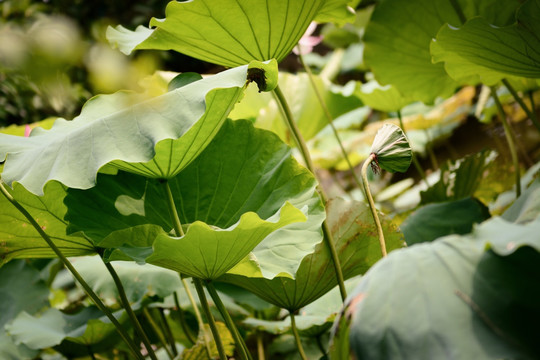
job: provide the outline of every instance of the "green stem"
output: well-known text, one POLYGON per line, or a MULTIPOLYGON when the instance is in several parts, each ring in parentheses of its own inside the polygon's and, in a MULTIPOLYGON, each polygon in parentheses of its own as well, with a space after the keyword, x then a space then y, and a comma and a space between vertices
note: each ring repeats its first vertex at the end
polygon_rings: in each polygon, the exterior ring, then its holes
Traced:
POLYGON ((457 0, 450 0, 450 2, 455 11, 459 18, 462 26, 467 20, 457 0))
POLYGON ((303 348, 296 324, 295 318, 294 314, 290 311, 291 327, 298 351, 302 360, 308 360, 308 359, 303 348))
POLYGON ((511 85, 508 81, 507 79, 503 79, 502 82, 512 95, 516 101, 531 120, 539 132, 540 130, 540 123, 535 113, 534 108, 534 104, 532 103, 533 109, 532 111, 528 108, 516 91, 511 85))
POLYGON ((258 360, 265 360, 265 350, 262 336, 262 332, 258 331, 257 331, 256 335, 257 349, 258 360))
POLYGON ((199 332, 202 332, 204 336, 203 337, 206 348, 209 358, 211 354, 211 349, 209 341, 206 336, 205 326, 204 322, 198 307, 196 303, 193 295, 185 278, 184 279, 180 273, 181 280, 189 300, 191 304, 195 314, 199 327, 199 332))
POLYGON ((143 343, 147 349, 149 355, 152 360, 158 360, 153 349, 150 341, 139 322, 136 315, 133 310, 126 295, 123 285, 118 275, 113 267, 110 263, 103 261, 107 269, 111 275, 115 284, 117 288, 121 303, 123 307, 126 311, 133 325, 135 330, 140 337, 143 343))
POLYGON ((174 301, 176 306, 180 321, 181 326, 187 339, 192 343, 190 344, 195 344, 196 340, 193 336, 184 316, 184 312, 179 303, 177 292, 174 292, 173 295, 174 301))
MULTIPOLYGON (((284 96, 278 85, 273 91, 273 93, 281 110, 285 121, 295 140, 308 168, 316 178, 315 170, 307 147, 293 118, 292 113, 284 96)), ((322 226, 324 235, 324 239, 331 254, 338 284, 340 289, 342 300, 344 301, 347 295, 345 289, 340 261, 336 251, 333 236, 325 219, 322 226)), ((327 198, 321 187, 319 185, 319 193, 324 204, 327 202, 327 198)))
POLYGON ((315 82, 311 69, 306 65, 302 56, 299 48, 299 54, 298 56, 302 65, 305 70, 320 105, 331 128, 333 132, 334 136, 338 143, 343 156, 356 183, 359 188, 363 188, 361 182, 357 175, 351 162, 341 140, 337 130, 333 123, 333 119, 327 106, 315 82))
POLYGON ((368 181, 367 176, 367 170, 371 162, 375 159, 376 156, 373 152, 365 161, 362 167, 362 175, 364 186, 365 193, 366 193, 370 209, 377 229, 380 245, 382 256, 385 257, 387 256, 387 252, 385 242, 383 230, 380 222, 372 195, 370 190, 368 181))
POLYGON ((83 288, 85 292, 92 300, 96 305, 108 318, 115 327, 121 337, 127 345, 134 356, 138 359, 144 359, 141 354, 137 346, 131 339, 127 333, 111 312, 73 266, 52 240, 45 232, 28 211, 16 200, 13 197, 4 186, 2 181, 0 179, 0 192, 16 207, 18 211, 22 213, 45 241, 52 250, 83 288))
POLYGON ((165 314, 163 309, 159 308, 158 307, 158 311, 162 322, 164 327, 164 332, 166 335, 170 345, 172 352, 175 358, 178 354, 178 350, 177 352, 174 336, 166 318, 165 314))
POLYGON ((497 107, 500 118, 504 128, 506 138, 512 159, 515 173, 516 198, 521 195, 521 188, 520 171, 519 162, 515 145, 514 140, 512 135, 512 131, 509 124, 505 113, 499 98, 496 92, 496 89, 493 85, 491 88, 491 92, 497 107))
POLYGON ((147 308, 143 308, 143 313, 145 317, 157 336, 163 348, 164 348, 168 355, 171 360, 174 359, 174 355, 172 353, 168 348, 166 344, 166 341, 162 333, 159 328, 159 327, 152 317, 147 308))
POLYGON ((211 297, 223 318, 232 335, 234 339, 241 359, 248 360, 252 360, 244 340, 240 335, 239 331, 234 322, 220 298, 212 282, 208 281, 205 283, 208 291, 211 297))
POLYGON ((227 360, 227 358, 220 335, 214 318, 212 314, 204 292, 202 280, 197 278, 193 278, 193 282, 197 291, 201 304, 203 311, 204 312, 213 335, 216 346, 219 354, 220 360, 227 360))
POLYGON ((163 180, 162 184, 163 184, 164 188, 167 198, 167 203, 170 216, 177 236, 184 236, 184 234, 177 210, 175 205, 173 196, 169 184, 167 180, 163 180))
MULTIPOLYGON (((315 177, 317 177, 315 170, 309 151, 300 131, 297 126, 295 122, 291 111, 286 100, 286 99, 279 86, 277 86, 272 92, 276 99, 276 101, 282 113, 287 126, 303 158, 307 168, 312 172, 315 177)), ((320 193, 324 203, 328 202, 327 201, 327 197, 320 187, 320 193)))
MULTIPOLYGON (((412 154, 412 161, 417 171, 428 188, 429 188, 429 184, 426 177, 425 173, 418 160, 415 153, 413 151, 412 154)), ((401 110, 398 110, 397 113, 401 129, 402 129, 406 136, 406 132, 403 121, 402 116, 401 110)))

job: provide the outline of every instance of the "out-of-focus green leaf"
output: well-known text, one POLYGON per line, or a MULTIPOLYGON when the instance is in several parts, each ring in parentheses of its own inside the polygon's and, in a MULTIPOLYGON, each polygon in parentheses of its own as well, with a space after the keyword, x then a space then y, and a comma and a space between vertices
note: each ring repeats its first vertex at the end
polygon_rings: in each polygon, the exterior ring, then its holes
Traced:
MULTIPOLYGON (((67 190, 57 182, 50 182, 45 187, 44 195, 39 197, 27 191, 23 186, 16 183, 13 190, 8 189, 16 200, 30 213, 52 240, 66 256, 77 256, 95 254, 95 249, 91 241, 81 236, 73 235, 66 235, 67 222, 63 219, 67 209, 62 202, 67 190)), ((56 255, 22 213, 4 197, 0 195, 0 266, 12 259, 21 258, 54 258, 56 255)))
POLYGON ((434 202, 442 202, 462 199, 466 197, 472 197, 479 186, 482 180, 484 172, 487 167, 495 158, 495 152, 486 150, 453 162, 449 161, 441 166, 441 173, 439 181, 426 190, 421 192, 421 203, 426 204, 434 202))
POLYGON ((412 161, 412 151, 409 142, 402 129, 395 125, 386 123, 380 128, 375 137, 371 149, 371 153, 376 155, 376 160, 374 160, 378 166, 384 170, 391 172, 406 172, 412 161))
POLYGON ((432 241, 440 237, 453 234, 466 234, 471 232, 474 224, 482 222, 490 217, 488 208, 478 200, 473 198, 468 197, 460 200, 424 205, 411 214, 407 218, 400 226, 406 241, 409 246, 413 244, 432 241))
POLYGON ((188 165, 210 142, 243 92, 246 79, 247 65, 225 71, 148 100, 143 95, 124 92, 94 97, 86 103, 80 115, 72 121, 58 119, 51 130, 34 129, 29 138, 0 134, 0 160, 6 159, 2 179, 10 185, 16 181, 35 194, 43 194, 43 187, 49 180, 56 180, 72 188, 89 188, 95 185, 97 171, 107 163, 121 169, 154 178, 171 178, 188 165))
POLYGON ((53 308, 49 309, 39 316, 32 316, 25 312, 20 313, 18 317, 9 325, 5 327, 10 334, 18 343, 23 343, 32 349, 38 349, 51 347, 59 344, 66 339, 75 343, 85 345, 95 345, 105 340, 115 332, 115 326, 109 322, 107 323, 97 320, 104 315, 100 310, 94 307, 88 307, 73 315, 65 314, 58 310, 53 308))
POLYGON ((163 214, 167 206, 163 183, 124 173, 114 176, 99 175, 97 187, 86 191, 70 189, 66 200, 69 210, 66 218, 70 221, 70 231, 83 231, 102 246, 109 248, 121 248, 126 256, 130 251, 133 259, 140 261, 154 250, 154 254, 149 261, 190 275, 208 278, 229 270, 239 261, 244 259, 232 272, 272 278, 280 273, 294 274, 304 256, 312 252, 317 243, 322 240, 320 226, 326 215, 315 189, 316 183, 312 175, 292 158, 290 148, 280 141, 275 134, 254 127, 247 121, 227 121, 212 143, 193 163, 169 182, 180 219, 185 226, 186 239, 174 239, 168 234, 173 226, 169 216, 163 214), (175 259, 171 254, 185 255, 192 251, 190 259, 175 259), (198 268, 189 270, 184 266, 194 266, 187 260, 194 260, 198 268))
POLYGON ((363 84, 357 83, 355 93, 362 101, 366 105, 374 109, 387 112, 392 112, 400 110, 407 105, 412 102, 412 99, 401 94, 394 86, 390 85, 381 86, 374 80, 363 84))
MULTIPOLYGON (((173 291, 182 286, 177 272, 147 264, 143 265, 139 265, 132 262, 119 261, 111 263, 123 284, 128 300, 132 303, 140 302, 145 296, 157 296, 161 298, 171 295, 173 291)), ((102 261, 98 256, 76 258, 72 260, 74 266, 96 293, 100 295, 104 300, 110 303, 114 303, 118 298, 118 291, 112 278, 102 261)))
POLYGON ((24 345, 16 344, 13 340, 5 331, 5 325, 11 322, 17 315, 23 311, 32 314, 37 312, 48 305, 49 290, 45 282, 41 279, 40 274, 37 270, 31 267, 24 260, 15 260, 1 267, 0 268, 0 358, 8 360, 18 360, 24 357, 31 358, 35 356, 35 352, 24 345))
POLYGON ((461 27, 443 26, 431 44, 431 53, 434 63, 443 62, 447 73, 456 81, 462 84, 474 85, 481 82, 487 85, 494 85, 504 78, 510 76, 530 78, 540 78, 540 24, 540 0, 528 0, 518 9, 516 22, 512 26, 496 27, 483 18, 475 18, 468 21, 461 27))
POLYGON ((503 215, 503 218, 508 221, 518 223, 525 223, 536 219, 540 214, 540 178, 537 178, 521 195, 503 215))
MULTIPOLYGON (((442 26, 447 23, 453 26, 457 26, 461 24, 459 17, 451 2, 446 0, 420 0, 416 1, 386 0, 377 5, 368 24, 364 38, 365 45, 364 60, 370 66, 377 80, 383 85, 392 84, 402 93, 414 99, 428 103, 432 103, 437 96, 446 97, 453 93, 458 84, 447 75, 443 65, 439 63, 435 64, 431 63, 430 43, 442 26)), ((480 15, 485 17, 489 22, 500 26, 510 24, 514 18, 514 13, 521 2, 515 0, 509 1, 485 0, 471 2, 466 0, 455 0, 467 19, 480 15)))
POLYGON ((171 1, 167 6, 165 19, 151 19, 150 24, 151 29, 140 26, 133 32, 121 26, 114 28, 109 27, 107 31, 108 40, 126 54, 130 54, 133 50, 144 49, 174 50, 199 59, 224 66, 231 67, 247 64, 253 60, 263 61, 273 59, 280 61, 289 54, 314 19, 320 22, 331 21, 342 23, 354 19, 354 11, 347 7, 347 0, 316 0, 308 2, 299 2, 284 0, 223 0, 218 6, 210 0, 198 0, 187 2, 171 1))
MULTIPOLYGON (((271 280, 251 278, 227 274, 219 279, 237 285, 247 289, 269 302, 289 310, 295 311, 316 300, 336 286, 337 282, 331 258, 325 243, 320 243, 316 248, 315 252, 305 257, 302 261, 294 279, 279 277, 271 280)), ((347 279, 366 272, 381 256, 378 238, 375 231, 373 220, 369 209, 366 204, 359 202, 347 202, 339 198, 330 201, 327 220, 334 237, 336 249, 342 266, 344 277, 347 279)), ((399 248, 404 245, 401 235, 388 218, 382 217, 383 226, 386 238, 387 248, 391 250, 399 248)))
MULTIPOLYGON (((429 243, 419 244, 392 254, 380 262, 365 275, 355 293, 350 296, 341 317, 337 321, 343 324, 343 317, 350 320, 350 332, 351 350, 357 358, 381 359, 394 358, 466 358, 483 359, 506 358, 537 358, 540 352, 535 334, 540 318, 540 288, 530 285, 537 283, 540 273, 537 265, 540 260, 538 234, 540 222, 536 221, 525 226, 513 225, 497 218, 483 223, 469 236, 452 236, 429 243), (486 244, 495 242, 510 245, 516 237, 516 226, 521 228, 520 239, 530 239, 518 250, 514 249, 504 257, 486 249, 486 244)), ((338 333, 348 329, 337 328, 338 333)))
MULTIPOLYGON (((319 102, 307 75, 303 73, 297 74, 279 73, 279 86, 288 102, 294 119, 303 136, 306 141, 312 138, 321 130, 328 125, 328 121, 319 102)), ((291 146, 295 146, 278 106, 270 94, 258 94, 255 87, 250 86, 246 95, 229 116, 233 119, 255 119, 255 126, 261 128, 270 130, 279 135, 282 140, 291 146)), ((314 80, 333 118, 337 117, 360 106, 362 102, 353 94, 344 94, 332 88, 330 83, 315 75, 314 80)))

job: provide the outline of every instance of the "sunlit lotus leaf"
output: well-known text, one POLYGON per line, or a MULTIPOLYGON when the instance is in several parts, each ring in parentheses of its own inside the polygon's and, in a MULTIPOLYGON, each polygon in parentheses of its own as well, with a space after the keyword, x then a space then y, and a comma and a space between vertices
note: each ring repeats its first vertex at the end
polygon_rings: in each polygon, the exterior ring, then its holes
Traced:
POLYGON ((109 27, 107 31, 108 40, 126 54, 130 54, 133 50, 144 49, 173 50, 209 62, 230 67, 248 64, 253 60, 263 61, 273 59, 280 61, 291 52, 313 20, 341 22, 354 20, 354 12, 347 6, 348 0, 316 0, 305 2, 282 0, 225 0, 220 2, 218 6, 210 0, 197 0, 185 2, 171 1, 167 6, 165 19, 151 19, 149 28, 140 26, 133 32, 119 25, 115 28, 109 27))

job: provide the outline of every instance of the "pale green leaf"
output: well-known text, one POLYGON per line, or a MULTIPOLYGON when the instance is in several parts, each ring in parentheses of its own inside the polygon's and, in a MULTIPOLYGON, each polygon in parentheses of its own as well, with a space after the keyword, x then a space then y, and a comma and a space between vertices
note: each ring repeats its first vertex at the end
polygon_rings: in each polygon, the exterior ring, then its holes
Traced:
MULTIPOLYGON (((350 324, 344 323, 340 317, 337 321, 350 328, 351 350, 357 358, 381 359, 410 357, 415 359, 432 358, 455 359, 537 358, 539 353, 535 329, 540 319, 540 290, 534 285, 540 275, 537 264, 540 259, 538 233, 539 221, 530 226, 513 225, 494 219, 482 223, 470 236, 452 236, 429 243, 419 244, 392 254, 380 262, 365 275, 355 293, 350 295, 342 315, 351 320, 350 324), (519 235, 527 237, 536 250, 526 246, 503 257, 485 249, 485 245, 494 241, 510 244, 515 237, 516 226, 523 228, 519 235)), ((338 333, 347 329, 337 328, 338 333)))
POLYGON ((65 340, 88 346, 97 344, 103 341, 107 341, 112 335, 116 335, 116 330, 114 325, 108 321, 104 322, 97 319, 104 317, 102 311, 94 307, 88 307, 75 314, 66 314, 54 308, 50 308, 40 315, 32 316, 25 312, 20 313, 18 317, 10 324, 5 328, 9 333, 18 343, 22 343, 33 349, 48 348, 59 344, 65 340))
POLYGON ((43 194, 43 187, 49 180, 56 180, 72 188, 89 188, 94 186, 97 172, 104 165, 112 163, 115 167, 149 177, 170 178, 177 174, 199 154, 215 135, 229 112, 242 94, 246 80, 247 65, 211 76, 160 96, 148 99, 141 95, 123 92, 95 97, 87 102, 80 115, 72 121, 58 119, 51 130, 34 129, 28 138, 0 134, 0 160, 7 157, 1 178, 10 185, 17 181, 34 194, 43 194))
POLYGON ((119 26, 115 28, 108 27, 107 34, 108 40, 126 54, 138 49, 174 50, 205 61, 229 67, 248 64, 253 60, 263 61, 273 59, 280 61, 287 56, 298 42, 312 21, 318 16, 320 21, 331 21, 342 22, 354 19, 354 13, 347 7, 347 0, 316 0, 305 2, 282 0, 224 0, 217 4, 209 0, 198 0, 186 2, 171 1, 166 8, 166 19, 153 18, 150 22, 151 29, 139 27, 134 32, 119 26))

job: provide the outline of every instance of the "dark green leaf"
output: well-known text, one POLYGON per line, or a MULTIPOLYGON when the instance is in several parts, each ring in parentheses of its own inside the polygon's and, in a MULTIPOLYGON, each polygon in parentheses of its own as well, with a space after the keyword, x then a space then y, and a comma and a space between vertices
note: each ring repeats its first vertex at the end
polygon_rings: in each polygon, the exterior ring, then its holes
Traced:
POLYGON ((403 222, 400 227, 405 237, 405 240, 409 246, 413 244, 432 241, 440 237, 453 234, 466 234, 471 232, 472 228, 475 223, 480 223, 490 217, 488 208, 478 200, 473 198, 465 198, 460 200, 431 204, 429 204, 418 209, 403 222))

